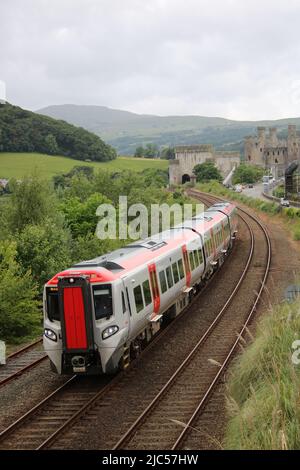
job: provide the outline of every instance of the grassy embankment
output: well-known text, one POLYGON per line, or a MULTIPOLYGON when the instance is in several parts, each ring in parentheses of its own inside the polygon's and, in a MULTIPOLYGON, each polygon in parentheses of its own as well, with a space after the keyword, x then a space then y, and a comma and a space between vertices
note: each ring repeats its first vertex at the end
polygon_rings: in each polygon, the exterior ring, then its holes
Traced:
POLYGON ((57 174, 69 172, 74 166, 90 166, 96 169, 103 169, 115 172, 119 171, 130 170, 139 172, 149 168, 166 170, 168 167, 168 163, 166 160, 152 159, 143 159, 128 157, 118 157, 117 159, 106 162, 87 162, 59 156, 52 156, 35 153, 0 153, 0 178, 21 178, 31 173, 36 169, 41 176, 46 178, 50 178, 57 174))
MULTIPOLYGON (((229 419, 224 443, 224 447, 228 449, 300 449, 300 365, 294 364, 292 358, 296 348, 300 350, 300 345, 293 343, 300 339, 300 299, 292 304, 284 303, 276 307, 259 322, 256 336, 230 369, 228 385, 228 405, 229 419)), ((278 218, 283 221, 295 240, 300 240, 300 209, 280 209, 277 204, 256 199, 228 190, 218 183, 198 184, 200 190, 241 202, 252 208, 278 218)), ((300 358, 296 351, 296 359, 300 358)))
POLYGON ((292 235, 294 240, 300 241, 300 209, 292 208, 282 208, 276 203, 261 200, 246 196, 240 193, 236 193, 231 190, 229 190, 217 182, 211 182, 207 183, 197 184, 197 188, 202 191, 212 193, 218 196, 227 198, 235 201, 239 201, 252 208, 270 215, 276 217, 284 223, 286 227, 292 235))
POLYGON ((300 359, 300 340, 298 346, 294 342, 300 339, 300 300, 292 304, 285 303, 274 309, 259 322, 255 340, 246 349, 233 366, 230 371, 228 387, 228 400, 229 420, 224 445, 228 449, 300 449, 300 365, 294 364, 292 359, 294 353, 295 359, 300 359))

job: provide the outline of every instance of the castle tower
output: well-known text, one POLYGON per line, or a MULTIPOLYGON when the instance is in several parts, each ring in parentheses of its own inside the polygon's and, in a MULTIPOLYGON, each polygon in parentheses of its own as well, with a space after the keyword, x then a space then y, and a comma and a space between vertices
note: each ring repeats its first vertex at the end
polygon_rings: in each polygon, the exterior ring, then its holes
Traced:
POLYGON ((245 162, 250 163, 252 163, 255 156, 254 157, 253 151, 255 146, 254 142, 254 138, 251 136, 246 136, 244 142, 244 158, 245 162))
POLYGON ((288 128, 288 162, 293 162, 293 161, 298 159, 299 157, 299 149, 297 133, 296 126, 294 125, 289 125, 288 128))
POLYGON ((273 127, 271 128, 269 128, 269 136, 270 146, 275 147, 279 146, 278 145, 277 130, 277 128, 273 127))
POLYGON ((265 141, 265 136, 266 138, 265 134, 266 128, 264 127, 258 127, 257 129, 258 137, 258 141, 263 144, 264 147, 265 141))

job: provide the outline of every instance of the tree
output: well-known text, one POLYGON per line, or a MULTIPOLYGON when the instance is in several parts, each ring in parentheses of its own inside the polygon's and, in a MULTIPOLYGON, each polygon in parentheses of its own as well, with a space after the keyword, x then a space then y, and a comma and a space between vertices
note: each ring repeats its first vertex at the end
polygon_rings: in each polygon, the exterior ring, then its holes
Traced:
POLYGON ((56 139, 52 134, 48 134, 45 139, 46 150, 47 152, 48 153, 52 155, 58 154, 59 150, 56 139))
POLYGON ((213 162, 204 162, 206 163, 199 164, 194 167, 193 172, 196 177, 197 182, 200 182, 212 180, 222 181, 222 176, 219 170, 215 165, 213 162))
POLYGON ((16 243, 11 241, 0 241, 0 338, 7 341, 16 342, 22 338, 37 334, 41 329, 41 314, 38 308, 37 295, 37 290, 32 280, 30 271, 24 272, 16 260, 17 251, 16 250, 16 243))
POLYGON ((25 271, 31 270, 33 278, 37 283, 41 292, 43 286, 53 275, 69 266, 72 262, 70 253, 71 243, 71 237, 69 231, 65 229, 62 223, 54 225, 52 220, 48 220, 42 224, 36 225, 27 225, 17 237, 17 259, 25 271))
POLYGON ((105 203, 111 203, 111 200, 99 193, 93 193, 82 203, 78 197, 65 200, 60 207, 65 216, 66 221, 74 238, 87 236, 89 234, 94 234, 97 226, 98 220, 96 213, 98 206, 105 203))
POLYGON ((56 205, 54 193, 48 182, 42 179, 35 173, 31 176, 25 177, 21 183, 14 182, 12 185, 12 192, 10 208, 10 224, 12 232, 20 231, 27 225, 40 224, 45 219, 52 215, 54 218, 56 205))
POLYGON ((172 147, 167 147, 163 149, 161 153, 161 158, 164 159, 170 160, 175 159, 175 149, 172 147))
POLYGON ((147 158, 154 158, 158 156, 159 152, 158 146, 155 144, 147 143, 144 152, 144 156, 147 158))
POLYGON ((237 167, 234 173, 233 178, 233 184, 243 183, 250 184, 254 183, 260 180, 263 174, 264 174, 264 170, 261 168, 253 165, 241 164, 241 165, 237 167))
POLYGON ((145 153, 145 148, 144 150, 143 146, 138 146, 135 151, 134 157, 142 158, 143 157, 145 153))

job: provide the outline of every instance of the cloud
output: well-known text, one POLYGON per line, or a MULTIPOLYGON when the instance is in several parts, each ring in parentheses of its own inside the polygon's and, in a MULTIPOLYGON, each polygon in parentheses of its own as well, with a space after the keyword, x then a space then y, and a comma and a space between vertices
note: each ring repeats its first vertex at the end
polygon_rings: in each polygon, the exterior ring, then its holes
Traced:
POLYGON ((0 3, 0 78, 7 83, 7 100, 33 110, 51 104, 73 103, 105 105, 143 113, 216 115, 238 119, 278 118, 299 115, 300 73, 298 26, 300 18, 300 5, 299 1, 267 0, 245 2, 234 0, 125 0, 26 0, 12 0, 0 3))

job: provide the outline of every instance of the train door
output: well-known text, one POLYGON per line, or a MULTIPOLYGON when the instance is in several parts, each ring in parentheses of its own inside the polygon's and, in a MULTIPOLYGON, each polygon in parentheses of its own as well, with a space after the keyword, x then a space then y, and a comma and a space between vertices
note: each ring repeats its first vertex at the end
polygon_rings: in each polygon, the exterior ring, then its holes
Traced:
POLYGON ((122 304, 121 311, 123 327, 123 328, 127 328, 129 334, 130 328, 130 323, 131 313, 129 299, 128 292, 125 284, 123 280, 122 282, 121 287, 121 306, 122 304))
POLYGON ((153 306, 153 311, 152 318, 153 318, 158 314, 160 306, 160 296, 158 283, 156 267, 155 263, 148 265, 148 267, 150 282, 151 291, 153 306))
POLYGON ((188 256, 186 244, 182 246, 182 251, 184 264, 186 276, 186 286, 189 287, 190 287, 191 279, 191 271, 188 256))
POLYGON ((214 229, 212 228, 210 229, 211 241, 213 252, 213 258, 216 259, 217 253, 217 242, 215 238, 214 229))

